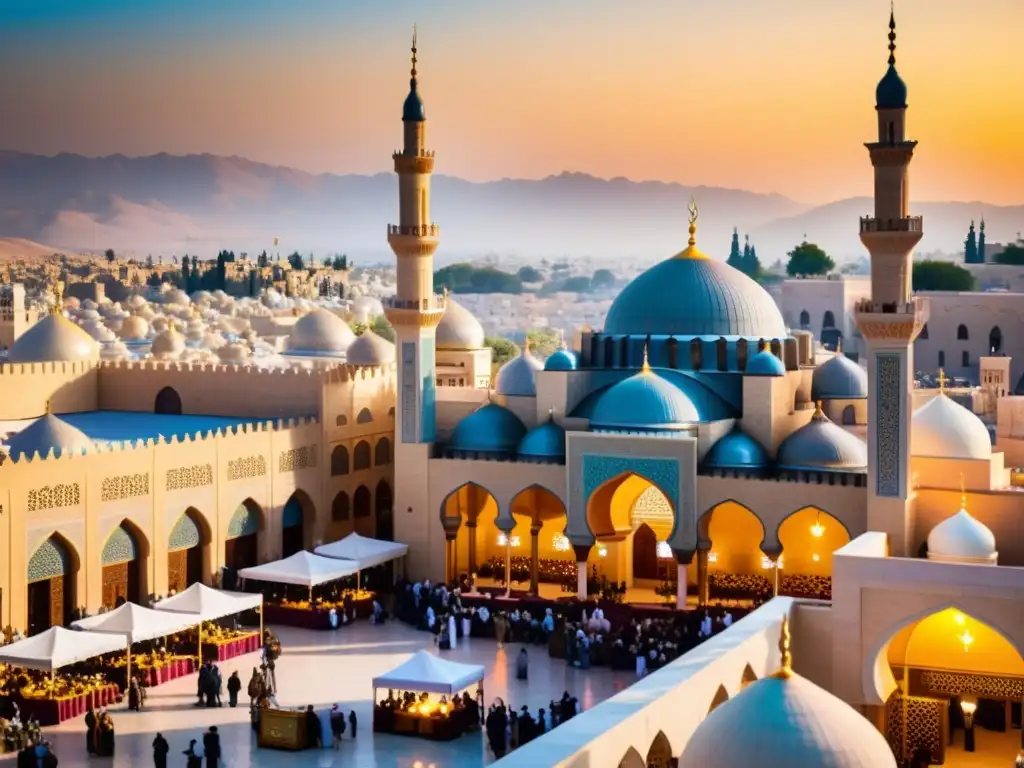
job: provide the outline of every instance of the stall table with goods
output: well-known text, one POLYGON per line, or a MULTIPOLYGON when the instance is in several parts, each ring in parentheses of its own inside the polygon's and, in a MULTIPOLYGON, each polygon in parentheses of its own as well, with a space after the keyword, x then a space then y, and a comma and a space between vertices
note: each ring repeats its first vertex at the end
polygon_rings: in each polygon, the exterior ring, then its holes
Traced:
POLYGON ((480 720, 476 692, 470 695, 461 695, 467 688, 479 686, 482 691, 484 666, 461 664, 441 659, 425 651, 420 651, 394 670, 372 680, 374 706, 373 731, 443 741, 455 739, 467 731, 480 729, 480 720), (387 698, 380 699, 377 692, 387 688, 387 698))
POLYGON ((196 653, 200 666, 205 658, 221 661, 258 650, 263 636, 262 595, 218 590, 196 583, 179 593, 156 603, 154 607, 157 611, 173 613, 190 618, 191 623, 196 626, 195 633, 188 632, 173 649, 185 654, 196 653), (256 609, 260 614, 260 627, 259 632, 229 629, 210 623, 225 617, 243 612, 256 609))
POLYGON ((103 675, 59 675, 58 670, 104 654, 126 651, 127 641, 123 635, 69 630, 62 627, 53 627, 40 634, 0 647, 0 659, 3 695, 0 699, 0 714, 8 718, 12 717, 16 705, 22 722, 33 720, 40 725, 53 725, 80 716, 90 707, 95 708, 110 705, 121 698, 118 687, 108 682, 103 675))

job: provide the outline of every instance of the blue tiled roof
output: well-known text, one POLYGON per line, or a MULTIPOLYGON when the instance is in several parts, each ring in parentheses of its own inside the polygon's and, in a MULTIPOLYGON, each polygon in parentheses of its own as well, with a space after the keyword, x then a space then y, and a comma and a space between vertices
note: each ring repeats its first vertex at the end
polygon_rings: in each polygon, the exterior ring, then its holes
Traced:
POLYGON ((205 415, 179 415, 121 411, 92 411, 88 412, 61 414, 60 418, 83 432, 91 439, 98 442, 116 442, 152 439, 162 436, 167 441, 174 435, 180 439, 188 435, 247 424, 256 424, 272 419, 245 418, 205 415))

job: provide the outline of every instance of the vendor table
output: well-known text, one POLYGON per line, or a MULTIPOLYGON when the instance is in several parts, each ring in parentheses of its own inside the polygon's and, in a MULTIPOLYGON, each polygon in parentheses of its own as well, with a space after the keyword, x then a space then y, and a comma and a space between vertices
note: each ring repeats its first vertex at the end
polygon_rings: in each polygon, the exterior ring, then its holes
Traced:
MULTIPOLYGON (((264 604, 263 612, 265 623, 269 625, 280 625, 319 630, 328 630, 332 629, 330 621, 329 609, 315 608, 302 608, 271 604, 264 604)), ((354 601, 353 606, 357 618, 366 618, 372 614, 372 598, 354 601)), ((339 629, 343 626, 339 615, 339 629)))
POLYGON ((18 705, 23 723, 33 716, 42 726, 56 725, 83 716, 90 707, 94 709, 114 704, 121 693, 116 685, 108 685, 80 695, 49 699, 27 698, 20 695, 0 697, 0 707, 7 711, 13 702, 18 705))
POLYGON ((250 653, 258 651, 262 645, 258 632, 254 632, 222 643, 203 642, 203 660, 209 660, 224 661, 250 653))
POLYGON ((479 724, 471 723, 466 710, 459 710, 445 717, 434 717, 377 707, 374 711, 373 731, 398 735, 407 735, 437 741, 451 741, 479 724))
POLYGON ((140 676, 143 686, 151 687, 163 684, 178 678, 187 676, 195 672, 195 660, 191 657, 176 657, 169 662, 158 667, 133 668, 132 672, 134 676, 140 676))

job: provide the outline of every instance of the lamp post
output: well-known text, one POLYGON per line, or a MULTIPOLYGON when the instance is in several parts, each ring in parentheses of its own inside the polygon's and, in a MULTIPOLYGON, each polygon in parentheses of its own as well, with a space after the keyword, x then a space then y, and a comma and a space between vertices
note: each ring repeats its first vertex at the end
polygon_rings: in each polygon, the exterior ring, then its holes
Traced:
POLYGON ((971 697, 965 697, 961 699, 960 707, 964 718, 965 729, 964 750, 967 752, 975 752, 974 714, 977 708, 977 701, 971 697))

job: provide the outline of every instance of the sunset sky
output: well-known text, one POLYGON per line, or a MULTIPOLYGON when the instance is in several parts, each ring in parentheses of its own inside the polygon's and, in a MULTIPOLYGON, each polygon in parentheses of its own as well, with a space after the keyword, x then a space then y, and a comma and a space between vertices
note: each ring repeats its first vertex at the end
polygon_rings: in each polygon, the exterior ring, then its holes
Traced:
MULTIPOLYGON (((465 0, 8 0, 0 5, 0 148, 50 154, 65 151, 87 154, 216 153, 296 167, 312 172, 369 173, 390 170, 390 152, 401 142, 400 109, 407 90, 411 25, 419 23, 421 89, 427 106, 429 144, 438 154, 437 171, 475 180, 544 176, 565 170, 775 192, 812 204, 871 192, 871 169, 862 143, 874 137, 874 87, 886 68, 888 0, 538 0, 475 2, 465 0)), ((1021 52, 1024 0, 897 0, 898 68, 909 86, 909 134, 920 141, 912 170, 915 199, 1024 203, 1024 62, 1021 52)))

